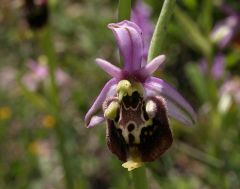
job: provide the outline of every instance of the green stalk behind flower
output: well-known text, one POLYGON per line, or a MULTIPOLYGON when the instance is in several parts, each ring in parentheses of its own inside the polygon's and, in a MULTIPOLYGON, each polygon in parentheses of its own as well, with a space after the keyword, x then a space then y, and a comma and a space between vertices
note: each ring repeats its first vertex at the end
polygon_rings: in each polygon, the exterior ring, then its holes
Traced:
POLYGON ((162 53, 163 46, 166 33, 166 28, 171 16, 174 9, 175 4, 175 0, 165 0, 159 17, 154 31, 153 36, 151 41, 149 50, 148 55, 148 62, 149 62, 159 54, 162 53))

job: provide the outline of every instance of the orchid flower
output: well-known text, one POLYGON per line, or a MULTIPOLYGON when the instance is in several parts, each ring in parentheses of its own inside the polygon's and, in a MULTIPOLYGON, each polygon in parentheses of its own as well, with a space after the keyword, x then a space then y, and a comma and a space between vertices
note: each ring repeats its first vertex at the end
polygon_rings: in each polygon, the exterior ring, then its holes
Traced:
MULTIPOLYGON (((27 63, 28 69, 29 67, 29 71, 23 76, 22 81, 28 88, 28 89, 32 91, 36 91, 41 84, 42 83, 48 78, 48 68, 45 61, 41 61, 41 59, 39 63, 35 62, 37 61, 29 60, 27 63)), ((56 81, 59 86, 63 86, 63 85, 67 84, 70 78, 69 77, 64 71, 59 68, 57 68, 56 73, 56 81)))
POLYGON ((116 39, 124 64, 122 69, 119 68, 107 61, 99 58, 95 59, 97 64, 112 77, 105 85, 97 98, 85 116, 85 124, 89 128, 101 123, 106 120, 107 122, 107 143, 109 148, 118 158, 124 162, 123 166, 129 170, 139 167, 144 162, 149 162, 153 161, 166 151, 172 145, 172 135, 168 121, 168 116, 172 117, 186 125, 193 125, 196 119, 194 111, 187 101, 171 86, 163 80, 155 77, 151 76, 162 64, 165 59, 165 55, 159 55, 147 64, 143 62, 144 41, 142 31, 135 23, 126 20, 121 22, 108 24, 108 28, 111 29, 116 39))

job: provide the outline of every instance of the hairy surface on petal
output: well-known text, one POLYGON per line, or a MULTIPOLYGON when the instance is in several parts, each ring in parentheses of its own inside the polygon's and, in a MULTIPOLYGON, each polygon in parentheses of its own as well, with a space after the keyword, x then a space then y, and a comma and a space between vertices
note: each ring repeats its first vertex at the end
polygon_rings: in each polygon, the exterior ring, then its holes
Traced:
MULTIPOLYGON (((172 142, 172 134, 168 122, 167 113, 165 103, 163 98, 159 96, 152 96, 145 99, 141 97, 140 93, 135 92, 130 96, 125 96, 119 104, 117 112, 114 117, 107 118, 107 143, 109 148, 119 159, 123 161, 132 160, 135 162, 149 162, 153 161, 161 155, 171 146, 172 142)), ((106 104, 106 111, 113 102, 117 100, 117 98, 113 98, 106 104)))
POLYGON ((107 61, 99 58, 97 58, 96 61, 97 64, 106 72, 111 76, 117 78, 117 79, 121 79, 122 77, 122 72, 120 68, 119 68, 107 61))
POLYGON ((91 123, 97 123, 96 120, 95 121, 91 119, 96 119, 94 116, 98 113, 99 110, 101 110, 103 102, 104 102, 106 98, 110 96, 114 96, 116 93, 116 88, 117 82, 118 80, 114 78, 114 79, 109 80, 105 85, 101 92, 98 96, 97 98, 87 113, 85 117, 85 123, 87 127, 91 127, 95 125, 95 124, 88 125, 91 123))
POLYGON ((116 39, 122 56, 124 61, 124 70, 128 71, 130 73, 136 70, 140 69, 142 61, 144 47, 144 43, 141 29, 134 23, 126 20, 125 21, 121 21, 123 22, 109 24, 108 27, 112 30, 114 35, 116 39))
POLYGON ((196 121, 196 115, 194 111, 187 101, 172 87, 164 81, 160 79, 154 77, 150 77, 144 84, 145 90, 146 88, 147 95, 158 95, 164 97, 166 101, 169 116, 170 116, 187 125, 193 125, 196 121))

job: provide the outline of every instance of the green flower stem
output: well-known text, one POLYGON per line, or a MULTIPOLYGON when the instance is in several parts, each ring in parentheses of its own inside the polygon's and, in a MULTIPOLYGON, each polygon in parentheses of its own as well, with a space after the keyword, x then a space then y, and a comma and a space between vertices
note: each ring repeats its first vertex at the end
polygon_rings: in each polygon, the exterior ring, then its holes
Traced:
POLYGON ((201 16, 199 19, 202 26, 203 29, 204 27, 205 35, 208 36, 211 31, 212 25, 212 20, 213 16, 212 18, 213 5, 213 1, 205 0, 204 0, 202 4, 201 12, 203 12, 199 15, 201 16))
POLYGON ((131 10, 131 0, 119 0, 118 9, 118 21, 126 20, 130 20, 131 10))
POLYGON ((146 174, 146 170, 144 166, 136 169, 135 169, 129 173, 130 175, 132 189, 147 189, 149 188, 148 185, 146 174))
POLYGON ((71 173, 71 168, 69 164, 69 161, 67 152, 65 142, 66 144, 66 137, 65 139, 64 129, 62 124, 59 124, 63 122, 63 119, 62 122, 60 118, 58 118, 58 122, 57 122, 55 127, 55 131, 58 141, 58 146, 59 154, 61 155, 61 159, 64 172, 65 176, 65 188, 68 189, 73 189, 74 187, 74 180, 71 173))
POLYGON ((166 33, 166 28, 172 14, 174 8, 175 2, 175 0, 165 0, 159 17, 153 35, 150 45, 148 56, 148 62, 150 61, 158 55, 160 54, 163 48, 164 41, 166 33))
POLYGON ((71 169, 69 164, 67 150, 65 145, 66 143, 64 128, 62 124, 64 120, 61 120, 61 110, 59 97, 58 92, 58 90, 55 77, 56 69, 56 62, 57 62, 54 49, 51 32, 50 28, 49 26, 44 29, 44 30, 40 31, 39 36, 38 35, 40 42, 39 40, 40 45, 42 48, 48 59, 48 68, 51 86, 50 87, 50 100, 53 111, 53 113, 56 117, 57 122, 55 128, 54 126, 56 136, 58 141, 58 150, 61 157, 62 164, 65 176, 65 188, 68 189, 73 189, 74 187, 73 177, 71 175, 71 169))
MULTIPOLYGON (((131 0, 119 0, 118 9, 118 21, 129 20, 130 20, 131 14, 131 0)), ((123 66, 123 61, 121 55, 119 61, 121 66, 122 64, 123 66)))
POLYGON ((51 93, 50 96, 52 104, 53 107, 58 111, 60 107, 58 92, 58 89, 56 83, 55 74, 56 66, 56 62, 57 62, 54 50, 54 45, 53 47, 51 32, 49 26, 44 29, 45 30, 40 31, 39 36, 40 44, 42 48, 48 59, 48 70, 51 84, 50 93, 51 93))

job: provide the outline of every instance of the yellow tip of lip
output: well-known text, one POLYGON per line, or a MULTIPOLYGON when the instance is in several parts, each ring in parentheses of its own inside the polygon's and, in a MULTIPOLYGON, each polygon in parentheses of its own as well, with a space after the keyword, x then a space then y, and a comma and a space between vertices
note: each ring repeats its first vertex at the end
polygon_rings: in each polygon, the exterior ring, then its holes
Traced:
POLYGON ((127 169, 129 170, 127 171, 131 171, 142 166, 143 166, 143 162, 131 160, 129 160, 121 165, 123 166, 123 167, 127 169))

